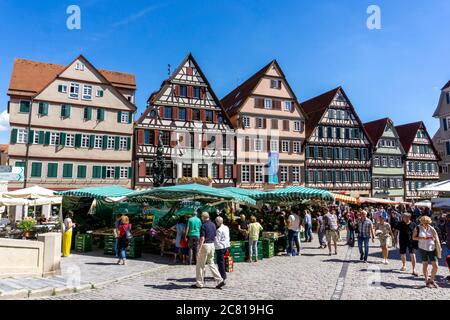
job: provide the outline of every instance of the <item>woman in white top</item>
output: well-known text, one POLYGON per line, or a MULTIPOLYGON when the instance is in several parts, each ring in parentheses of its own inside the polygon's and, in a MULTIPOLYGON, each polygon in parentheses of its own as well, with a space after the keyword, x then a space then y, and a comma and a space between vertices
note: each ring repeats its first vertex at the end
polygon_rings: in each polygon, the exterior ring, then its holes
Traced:
POLYGON ((424 277, 425 277, 426 287, 431 288, 436 288, 438 287, 435 281, 435 277, 438 271, 438 257, 436 253, 436 247, 440 248, 439 238, 435 229, 431 226, 432 222, 431 218, 427 216, 422 216, 419 220, 420 224, 414 232, 413 236, 413 240, 418 241, 418 245, 420 254, 422 258, 423 269, 424 277), (431 276, 428 278, 428 265, 430 261, 432 264, 431 276))
POLYGON ((229 228, 223 224, 223 217, 218 216, 215 221, 217 226, 216 235, 214 242, 217 258, 217 262, 219 271, 224 282, 226 279, 226 274, 225 257, 224 257, 227 250, 230 246, 230 239, 229 228))

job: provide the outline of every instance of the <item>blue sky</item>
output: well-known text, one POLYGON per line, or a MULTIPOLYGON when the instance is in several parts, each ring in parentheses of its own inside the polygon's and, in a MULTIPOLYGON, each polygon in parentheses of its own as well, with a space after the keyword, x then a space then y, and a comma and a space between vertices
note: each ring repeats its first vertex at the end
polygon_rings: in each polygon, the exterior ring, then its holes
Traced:
MULTIPOLYGON (((59 1, 1 0, 0 5, 0 104, 0 114, 6 107, 8 98, 6 94, 14 58, 18 57, 62 64, 67 64, 82 52, 97 68, 136 73, 138 87, 137 102, 140 114, 150 93, 158 88, 167 75, 167 65, 177 66, 189 51, 193 53, 220 98, 272 59, 278 60, 298 98, 302 101, 342 84, 364 122, 388 116, 397 124, 424 120, 431 134, 437 130, 438 121, 432 117, 442 87, 450 78, 450 0, 421 1, 385 0, 311 0, 273 1, 253 0, 153 1, 85 0, 59 1), (81 30, 67 30, 66 25, 66 7, 75 3, 81 7, 81 30), (370 30, 366 27, 367 7, 376 3, 381 9, 381 30, 370 30)), ((7 142, 9 134, 4 125, 4 113, 0 119, 0 142, 7 142)))

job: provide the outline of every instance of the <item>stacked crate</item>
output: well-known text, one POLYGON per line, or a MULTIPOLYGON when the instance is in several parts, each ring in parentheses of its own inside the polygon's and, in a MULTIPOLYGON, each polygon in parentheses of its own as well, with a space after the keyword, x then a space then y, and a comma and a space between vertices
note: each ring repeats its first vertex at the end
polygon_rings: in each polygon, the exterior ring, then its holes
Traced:
POLYGON ((115 249, 115 239, 113 235, 109 235, 111 236, 104 236, 104 254, 107 255, 114 255, 116 254, 115 249))
POLYGON ((245 262, 247 253, 246 252, 245 242, 243 241, 233 241, 230 243, 230 247, 229 249, 230 255, 233 259, 233 261, 237 263, 241 262, 245 262))
POLYGON ((142 249, 144 241, 144 237, 142 236, 140 237, 134 237, 131 241, 126 251, 126 254, 127 258, 140 258, 142 255, 142 249))
POLYGON ((92 251, 92 235, 88 234, 77 234, 75 237, 75 251, 78 252, 87 252, 92 251))
POLYGON ((263 255, 264 258, 270 258, 274 257, 275 253, 275 243, 273 239, 262 239, 263 255))

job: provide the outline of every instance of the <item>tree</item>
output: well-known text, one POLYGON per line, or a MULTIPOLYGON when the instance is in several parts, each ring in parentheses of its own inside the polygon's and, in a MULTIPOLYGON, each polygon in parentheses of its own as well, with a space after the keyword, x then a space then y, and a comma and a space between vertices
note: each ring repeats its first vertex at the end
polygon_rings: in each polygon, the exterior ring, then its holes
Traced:
POLYGON ((163 142, 161 133, 159 133, 157 150, 156 154, 156 158, 152 165, 153 177, 153 186, 155 187, 159 187, 164 184, 165 174, 165 163, 163 154, 164 150, 163 142))

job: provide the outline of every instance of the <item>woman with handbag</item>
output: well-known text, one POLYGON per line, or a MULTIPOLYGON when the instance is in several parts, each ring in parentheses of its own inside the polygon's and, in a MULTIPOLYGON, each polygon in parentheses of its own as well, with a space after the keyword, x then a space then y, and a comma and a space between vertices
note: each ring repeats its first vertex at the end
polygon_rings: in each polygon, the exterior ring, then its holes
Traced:
POLYGON ((438 235, 435 229, 431 226, 432 222, 431 218, 427 216, 423 216, 419 219, 420 223, 414 232, 413 236, 413 240, 418 241, 418 245, 420 254, 422 258, 423 272, 425 279, 426 287, 431 288, 438 288, 438 287, 435 281, 435 277, 438 271, 438 260, 441 255, 441 247, 438 235), (429 278, 428 271, 428 265, 430 261, 432 265, 431 275, 429 278))
POLYGON ((128 247, 132 238, 131 230, 132 226, 129 222, 129 220, 128 216, 123 215, 121 219, 121 223, 118 227, 118 236, 119 242, 118 240, 119 259, 117 263, 119 265, 122 260, 122 265, 126 265, 126 250, 128 247))

